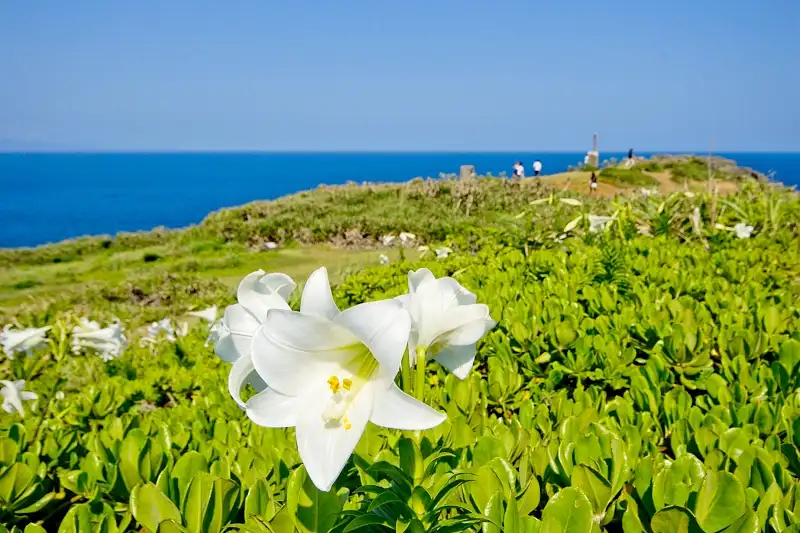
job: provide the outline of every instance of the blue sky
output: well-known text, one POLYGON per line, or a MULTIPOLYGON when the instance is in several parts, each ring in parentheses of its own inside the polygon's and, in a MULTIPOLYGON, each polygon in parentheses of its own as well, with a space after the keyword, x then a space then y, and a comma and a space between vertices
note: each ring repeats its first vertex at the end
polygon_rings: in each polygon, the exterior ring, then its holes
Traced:
POLYGON ((596 130, 603 150, 707 150, 712 136, 717 151, 800 151, 800 3, 796 0, 598 0, 490 1, 481 0, 323 1, 241 0, 234 2, 140 0, 132 2, 40 0, 0 0, 0 147, 119 150, 586 150, 596 130))

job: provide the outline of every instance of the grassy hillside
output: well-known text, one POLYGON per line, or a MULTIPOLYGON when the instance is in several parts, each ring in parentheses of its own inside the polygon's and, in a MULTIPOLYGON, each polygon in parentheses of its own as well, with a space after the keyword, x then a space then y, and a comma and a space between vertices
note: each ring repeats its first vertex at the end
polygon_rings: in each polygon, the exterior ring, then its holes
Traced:
MULTIPOLYGON (((800 202, 796 193, 763 181, 731 175, 709 188, 697 172, 686 184, 671 179, 676 168, 643 167, 633 172, 656 180, 660 194, 641 195, 642 183, 613 169, 614 183, 600 179, 605 193, 588 196, 571 190, 582 174, 516 182, 486 178, 465 181, 417 180, 406 184, 328 187, 214 213, 192 229, 84 239, 33 249, 0 251, 0 319, 24 327, 52 326, 49 345, 0 363, 4 399, 17 379, 39 399, 23 401, 26 413, 0 413, 0 524, 26 531, 280 532, 309 531, 476 531, 592 533, 733 532, 796 532, 800 518, 800 202), (230 367, 206 343, 210 326, 186 312, 235 303, 237 282, 256 269, 289 274, 300 286, 288 300, 296 310, 307 274, 324 264, 330 272, 339 309, 408 292, 408 271, 427 267, 437 276, 450 276, 486 305, 497 325, 478 342, 475 365, 463 381, 434 361, 422 368, 422 400, 448 417, 440 426, 421 432, 390 430, 370 423, 331 492, 320 492, 310 481, 297 449, 295 429, 267 429, 252 422, 227 392, 230 367), (128 346, 120 356, 104 361, 91 351, 71 352, 72 329, 83 315, 107 325, 115 317, 124 325, 128 346), (147 324, 165 318, 189 324, 187 334, 147 342, 147 324), (381 235, 415 233, 414 245, 381 244, 381 235), (432 249, 446 246, 453 252, 438 260, 432 249), (265 242, 278 242, 279 250, 265 250, 265 242)), ((396 383, 406 389, 409 380, 401 374, 396 383)))

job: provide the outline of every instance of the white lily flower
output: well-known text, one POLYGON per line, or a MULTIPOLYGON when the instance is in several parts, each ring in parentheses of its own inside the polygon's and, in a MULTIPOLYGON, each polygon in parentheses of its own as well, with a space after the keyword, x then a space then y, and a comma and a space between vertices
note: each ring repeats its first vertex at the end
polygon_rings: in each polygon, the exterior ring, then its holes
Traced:
POLYGON ((24 417, 24 412, 23 401, 29 401, 38 399, 38 394, 24 390, 25 380, 7 381, 9 380, 0 380, 1 389, 0 394, 3 398, 2 409, 9 413, 18 412, 24 417))
POLYGON ((147 327, 146 336, 148 342, 153 343, 157 341, 162 333, 163 333, 165 339, 170 342, 176 342, 175 332, 171 321, 169 318, 165 318, 157 322, 153 322, 150 326, 147 327))
POLYGON ((409 293, 398 298, 411 315, 412 325, 408 342, 408 347, 411 361, 415 361, 415 355, 420 347, 426 349, 426 359, 435 359, 460 379, 466 379, 474 363, 477 341, 497 323, 490 317, 487 305, 476 303, 477 297, 450 277, 436 278, 429 269, 424 269, 408 272, 409 293))
POLYGON ((587 217, 590 224, 590 228, 589 229, 590 233, 596 233, 604 230, 611 221, 614 220, 614 217, 592 215, 588 215, 587 217))
POLYGON ((429 247, 426 245, 421 245, 416 249, 420 252, 425 253, 429 251, 429 247))
POLYGON ((65 399, 65 395, 63 391, 57 391, 54 396, 54 397, 57 401, 61 401, 65 399))
POLYGON ((655 191, 651 189, 647 188, 641 188, 640 190, 642 195, 646 197, 649 197, 655 194, 655 191))
POLYGON ((737 223, 733 228, 733 230, 739 239, 746 239, 750 237, 754 228, 753 226, 749 226, 744 223, 737 223))
POLYGON ((406 232, 402 232, 399 234, 399 238, 401 242, 401 243, 405 244, 415 240, 416 239, 416 235, 411 233, 406 232))
POLYGON ((442 259, 447 258, 452 251, 453 250, 448 247, 441 247, 443 248, 439 248, 435 249, 435 254, 436 252, 437 259, 442 259))
POLYGON ((43 346, 46 341, 46 334, 51 328, 50 326, 39 328, 14 329, 12 325, 6 325, 0 334, 0 343, 9 359, 13 360, 16 354, 20 353, 24 353, 29 356, 37 349, 43 346))
POLYGON ((389 246, 395 240, 395 236, 393 235, 385 235, 381 237, 381 241, 384 246, 389 246))
POLYGON ((693 198, 695 197, 695 193, 690 191, 684 191, 684 195, 688 198, 693 198))
POLYGON ((237 297, 238 303, 227 307, 221 321, 213 325, 209 340, 213 342, 216 355, 226 362, 233 364, 229 376, 229 393, 243 410, 245 405, 241 398, 241 390, 246 383, 250 383, 256 391, 262 391, 266 386, 255 372, 250 356, 250 346, 253 335, 266 318, 268 311, 272 309, 290 310, 287 300, 296 287, 295 282, 287 275, 280 273, 267 274, 261 269, 246 276, 240 283, 237 289, 237 297))
POLYGON ((203 319, 212 324, 217 320, 218 309, 216 305, 207 308, 200 311, 196 311, 188 312, 188 315, 203 319))
POLYGON ((276 309, 270 310, 264 323, 252 340, 252 358, 255 369, 269 387, 246 402, 246 413, 254 423, 266 427, 296 427, 298 451, 312 481, 321 490, 328 492, 343 469, 369 422, 392 429, 421 430, 432 428, 445 420, 446 416, 402 392, 393 382, 398 373, 410 330, 410 317, 398 301, 388 300, 361 304, 340 313, 328 296, 327 275, 318 274, 314 285, 310 279, 303 292, 303 302, 311 312, 298 312, 276 309))
POLYGON ((384 254, 381 254, 379 258, 380 264, 383 265, 388 265, 390 262, 389 257, 384 254))
POLYGON ((119 321, 114 322, 106 328, 101 328, 97 322, 82 318, 78 326, 74 327, 72 331, 72 352, 79 353, 88 349, 94 351, 100 356, 102 360, 107 362, 119 356, 127 345, 127 341, 124 335, 123 328, 119 321))
POLYGON ((278 248, 278 244, 274 242, 270 241, 264 244, 265 249, 270 250, 274 250, 278 248))

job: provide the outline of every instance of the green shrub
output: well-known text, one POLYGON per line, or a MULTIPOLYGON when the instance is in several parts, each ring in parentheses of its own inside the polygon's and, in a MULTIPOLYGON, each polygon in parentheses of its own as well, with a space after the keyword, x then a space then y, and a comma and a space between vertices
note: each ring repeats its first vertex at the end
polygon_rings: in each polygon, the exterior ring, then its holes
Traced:
POLYGON ((643 169, 639 168, 637 165, 629 169, 618 167, 608 167, 601 170, 599 174, 599 178, 607 182, 621 185, 634 186, 642 186, 646 187, 658 185, 658 181, 654 178, 644 173, 643 169))

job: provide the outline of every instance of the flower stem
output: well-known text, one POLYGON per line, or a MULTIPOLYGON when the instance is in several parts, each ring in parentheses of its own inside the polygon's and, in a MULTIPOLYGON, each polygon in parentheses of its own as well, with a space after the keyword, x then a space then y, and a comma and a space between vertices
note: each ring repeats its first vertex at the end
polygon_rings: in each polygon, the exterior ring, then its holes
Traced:
POLYGON ((421 401, 423 401, 425 384, 425 369, 426 357, 426 347, 422 346, 418 346, 416 356, 416 380, 414 393, 416 398, 421 401))
POLYGON ((410 357, 409 352, 410 351, 406 350, 403 357, 401 365, 402 387, 404 392, 410 395, 412 392, 412 379, 411 374, 410 357))

